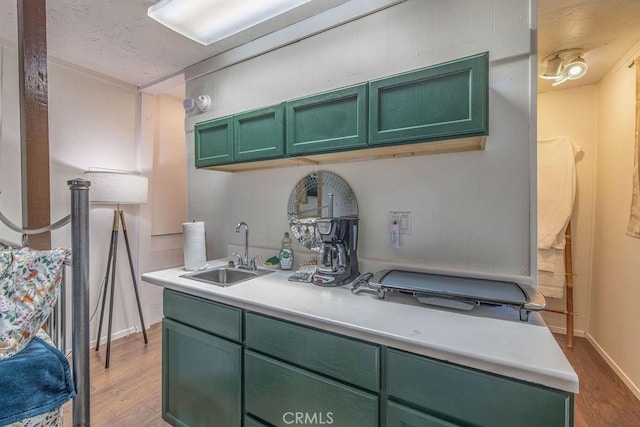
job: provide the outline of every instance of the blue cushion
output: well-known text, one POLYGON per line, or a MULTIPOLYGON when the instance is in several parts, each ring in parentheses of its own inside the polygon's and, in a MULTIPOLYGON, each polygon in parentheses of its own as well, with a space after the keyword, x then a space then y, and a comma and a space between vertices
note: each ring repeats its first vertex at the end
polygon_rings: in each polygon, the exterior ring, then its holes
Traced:
POLYGON ((4 425, 30 417, 46 413, 62 405, 75 395, 75 389, 68 362, 64 354, 38 337, 34 337, 27 347, 21 352, 0 362, 0 425, 4 425))

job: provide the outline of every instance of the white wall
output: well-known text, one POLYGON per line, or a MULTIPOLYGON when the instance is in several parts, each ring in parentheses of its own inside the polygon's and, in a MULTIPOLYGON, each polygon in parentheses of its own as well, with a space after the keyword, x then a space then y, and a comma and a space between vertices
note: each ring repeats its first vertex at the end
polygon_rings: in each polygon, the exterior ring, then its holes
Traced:
POLYGON ((636 67, 628 68, 631 59, 640 56, 639 42, 600 83, 598 93, 598 118, 597 171, 591 304, 588 337, 640 399, 640 365, 637 358, 640 353, 640 312, 637 303, 640 299, 640 240, 626 235, 632 190, 635 120, 635 84, 636 67))
POLYGON ((182 224, 186 219, 186 169, 185 158, 184 111, 181 99, 165 95, 156 95, 154 99, 154 137, 151 199, 152 213, 152 235, 155 236, 182 233, 182 224))
MULTIPOLYGON (((591 287, 591 271, 595 193, 595 183, 598 119, 597 108, 598 90, 596 86, 548 92, 538 95, 538 139, 546 139, 559 136, 568 136, 583 148, 576 159, 577 190, 572 219, 572 242, 573 250, 575 334, 584 337, 589 316, 589 298, 591 287)), ((565 332, 565 316, 560 314, 546 312, 542 315, 552 330, 565 332)), ((560 299, 547 298, 548 307, 564 310, 566 301, 564 297, 560 299)))
POLYGON ((438 1, 409 0, 390 8, 218 71, 187 81, 187 97, 210 94, 214 106, 204 114, 193 114, 187 119, 188 217, 206 221, 208 255, 212 258, 226 256, 226 243, 241 243, 242 238, 233 232, 237 221, 249 223, 251 245, 278 248, 283 232, 287 230, 286 205, 289 194, 296 182, 315 167, 296 167, 231 174, 194 169, 193 125, 197 122, 410 70, 485 51, 490 51, 490 129, 485 151, 329 165, 323 168, 341 175, 354 189, 360 210, 359 258, 515 276, 531 282, 530 230, 536 221, 531 222, 530 177, 530 130, 530 70, 529 0, 438 1), (389 210, 412 211, 414 232, 404 240, 400 249, 393 249, 389 243, 387 217, 389 210))
MULTIPOLYGON (((70 196, 66 181, 80 176, 90 167, 100 167, 135 171, 138 167, 138 149, 136 141, 136 111, 137 89, 132 86, 50 58, 48 65, 51 207, 52 220, 58 220, 70 212, 70 196)), ((20 159, 17 49, 13 46, 4 46, 2 50, 3 70, 1 163, 0 178, 0 207, 16 223, 21 224, 20 189, 20 159)), ((113 214, 112 208, 103 206, 90 206, 90 304, 92 313, 98 302, 99 290, 105 272, 113 214)), ((136 319, 132 285, 124 241, 121 234, 118 249, 118 262, 113 324, 114 338, 133 332, 136 319)), ((135 264, 138 264, 138 207, 125 205, 124 209, 135 264)), ((52 233, 52 246, 70 246, 70 227, 68 226, 52 233)), ((0 227, 0 237, 19 242, 19 236, 0 227)), ((90 324, 91 340, 96 338, 98 313, 90 324)), ((103 337, 105 337, 107 327, 105 318, 103 337)))
MULTIPOLYGON (((21 161, 20 152, 20 112, 18 107, 18 67, 17 56, 14 50, 5 47, 0 44, 0 90, 0 209, 14 223, 21 224, 22 216, 21 200, 22 194, 19 169, 21 161)), ((18 244, 21 240, 20 234, 13 232, 0 223, 0 236, 18 244)))
MULTIPOLYGON (((140 169, 149 179, 149 203, 140 206, 140 258, 139 269, 140 273, 158 270, 183 264, 183 251, 181 223, 185 221, 186 203, 185 150, 183 122, 184 114, 181 100, 168 96, 141 93, 139 96, 138 139, 140 146, 140 169)), ((162 320, 162 288, 141 281, 140 290, 145 327, 162 320)))

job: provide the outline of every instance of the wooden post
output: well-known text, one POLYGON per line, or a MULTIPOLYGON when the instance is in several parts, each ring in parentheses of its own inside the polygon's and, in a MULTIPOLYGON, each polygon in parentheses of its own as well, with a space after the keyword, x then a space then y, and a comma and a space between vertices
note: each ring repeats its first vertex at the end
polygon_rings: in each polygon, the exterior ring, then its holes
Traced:
MULTIPOLYGON (((22 174, 22 197, 23 227, 33 229, 50 225, 50 188, 49 165, 48 104, 48 91, 46 33, 46 0, 17 0, 18 12, 19 75, 20 97, 22 174)), ((29 246, 38 249, 49 249, 51 245, 50 232, 29 237, 29 246)))
POLYGON ((566 343, 567 347, 573 348, 574 328, 573 295, 573 276, 572 253, 571 221, 570 220, 565 231, 565 239, 566 243, 565 248, 565 264, 566 286, 566 329, 567 327, 566 343))

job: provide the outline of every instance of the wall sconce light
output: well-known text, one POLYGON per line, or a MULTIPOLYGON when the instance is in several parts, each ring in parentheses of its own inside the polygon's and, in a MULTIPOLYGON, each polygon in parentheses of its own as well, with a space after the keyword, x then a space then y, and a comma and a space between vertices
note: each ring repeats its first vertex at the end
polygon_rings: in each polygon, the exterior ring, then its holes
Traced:
POLYGON ((196 100, 196 102, 198 109, 202 112, 206 111, 210 106, 211 104, 211 99, 209 95, 200 95, 196 100))
POLYGON ((575 48, 571 49, 567 49, 552 53, 543 59, 542 64, 546 66, 545 72, 539 78, 554 80, 551 86, 556 86, 563 83, 568 80, 575 80, 581 78, 586 74, 588 67, 583 57, 584 52, 582 49, 575 48))
POLYGON ((208 95, 199 95, 196 99, 190 98, 183 100, 183 107, 186 113, 190 113, 194 111, 196 107, 202 112, 206 111, 211 105, 211 97, 208 95))

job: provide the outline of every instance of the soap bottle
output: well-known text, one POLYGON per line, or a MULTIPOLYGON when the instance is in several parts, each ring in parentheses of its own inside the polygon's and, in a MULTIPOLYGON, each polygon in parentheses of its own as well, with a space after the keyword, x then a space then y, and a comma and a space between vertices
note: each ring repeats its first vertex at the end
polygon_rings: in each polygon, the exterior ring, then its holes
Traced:
POLYGON ((288 270, 292 269, 294 257, 292 246, 292 241, 290 237, 288 232, 284 232, 284 237, 282 241, 282 246, 280 250, 279 255, 280 267, 284 270, 288 270))

